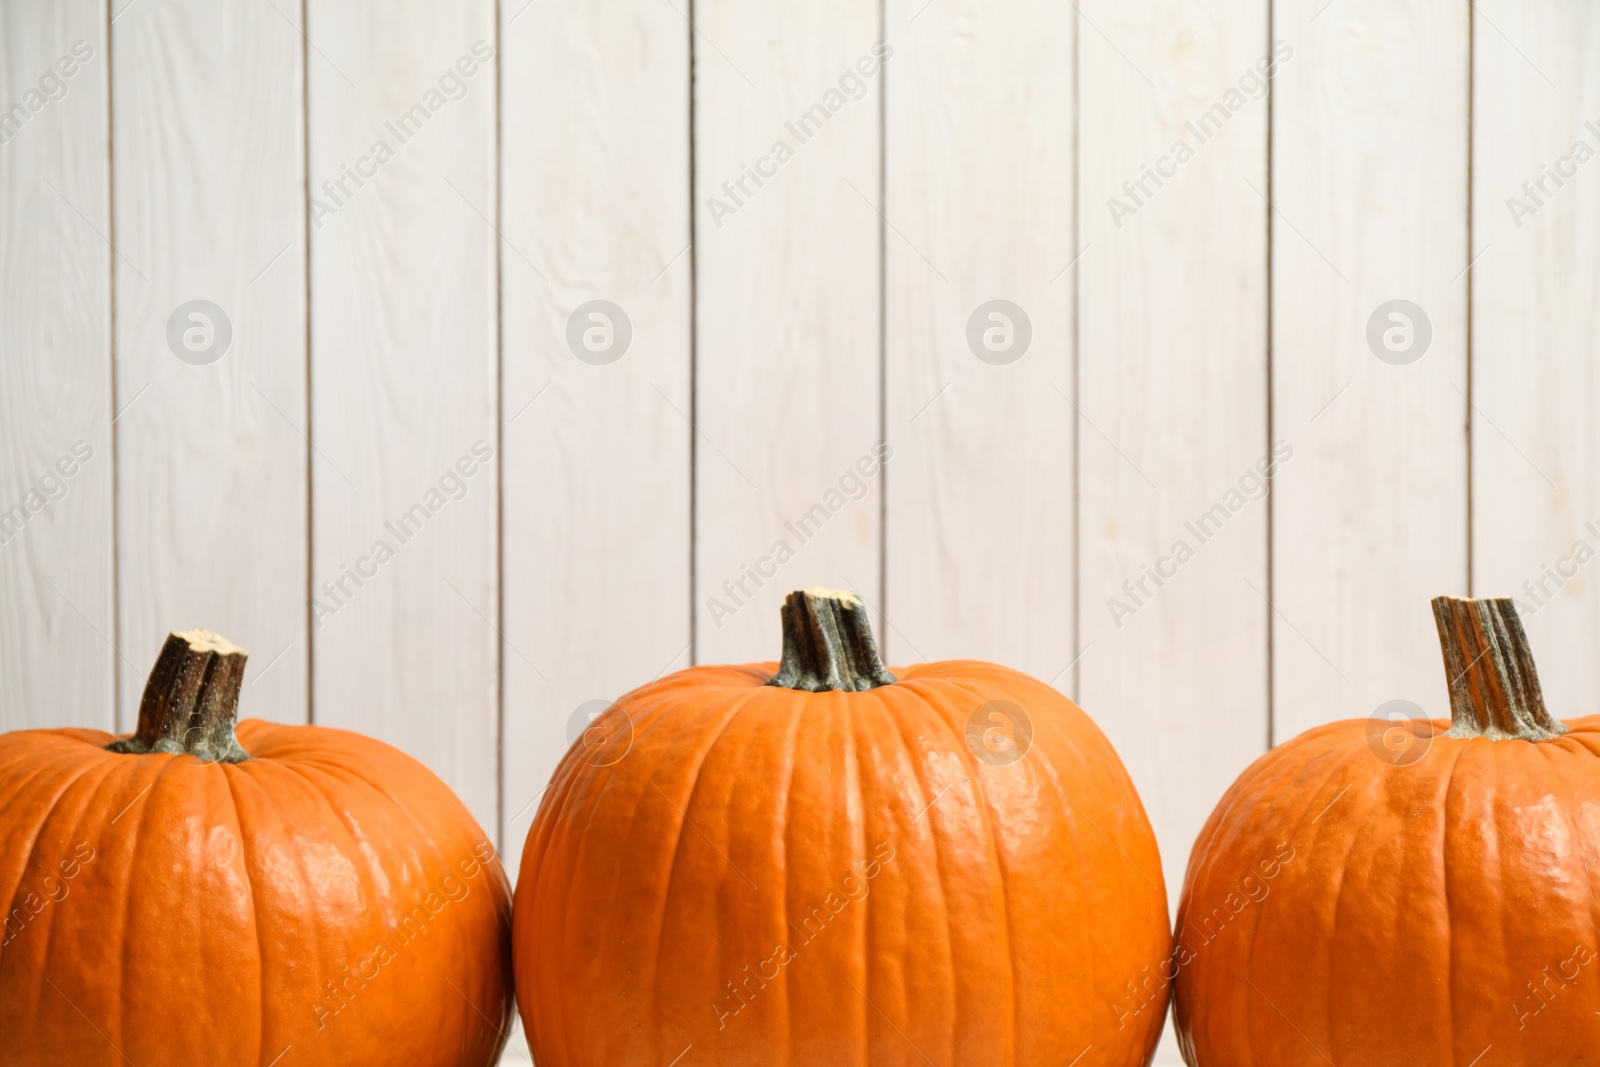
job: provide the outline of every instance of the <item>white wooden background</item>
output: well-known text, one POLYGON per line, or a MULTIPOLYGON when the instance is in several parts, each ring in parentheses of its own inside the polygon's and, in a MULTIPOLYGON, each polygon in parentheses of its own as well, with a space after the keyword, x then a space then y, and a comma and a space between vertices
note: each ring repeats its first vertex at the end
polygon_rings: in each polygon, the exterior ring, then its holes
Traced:
POLYGON ((1448 706, 1427 600, 1438 593, 1521 596, 1551 703, 1565 716, 1593 711, 1600 696, 1600 573, 1574 545, 1600 548, 1600 162, 1600 11, 1583 0, 1081 0, 401 0, 0 0, 0 515, 21 504, 26 525, 0 528, 0 730, 71 723, 130 730, 145 672, 167 628, 207 625, 252 650, 246 714, 359 728, 433 765, 499 839, 511 869, 574 712, 687 664, 774 657, 781 594, 816 582, 857 588, 873 607, 891 661, 977 655, 1029 670, 1079 699, 1118 744, 1157 827, 1174 903, 1193 836, 1227 783, 1273 740, 1404 697, 1437 714, 1448 706), (884 468, 743 605, 725 593, 880 440, 893 450, 884 468), (214 301, 232 324, 231 348, 206 367, 179 361, 165 339, 169 315, 191 299, 214 301), (1393 298, 1424 308, 1433 342, 1419 362, 1391 366, 1367 347, 1368 317, 1393 298), (968 317, 993 298, 1026 310, 1032 347, 1009 366, 981 362, 967 344, 968 317), (633 336, 621 360, 594 366, 567 347, 568 317, 595 298, 624 308, 633 336), (1245 478, 1278 440, 1293 449, 1265 500, 1247 500, 1203 546, 1187 528, 1245 478), (892 53, 804 144, 787 130, 882 41, 892 53), (781 138, 795 151, 729 213, 711 205, 781 138), (1123 590, 1183 539, 1196 553, 1137 603, 1123 590), (1133 200, 1127 189, 1180 143, 1194 155, 1133 200), (443 506, 403 545, 384 526, 434 498, 443 506), (359 588, 345 574, 382 538, 397 549, 359 588), (394 151, 361 185, 346 177, 381 139, 394 151), (428 120, 402 143, 387 126, 421 102, 428 120), (327 615, 312 602, 341 577, 352 594, 327 615), (449 473, 476 446, 493 459, 457 483, 449 473), (1247 77, 1279 47, 1269 96, 1247 77), (1203 140, 1187 127, 1220 103, 1226 114, 1203 140))

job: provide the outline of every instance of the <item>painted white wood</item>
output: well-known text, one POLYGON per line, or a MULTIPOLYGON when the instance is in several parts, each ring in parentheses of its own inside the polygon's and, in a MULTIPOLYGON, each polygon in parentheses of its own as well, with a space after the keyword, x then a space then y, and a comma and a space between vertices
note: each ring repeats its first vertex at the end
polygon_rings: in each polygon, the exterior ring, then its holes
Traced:
POLYGON ((116 360, 119 643, 129 662, 120 673, 120 725, 131 730, 147 672, 168 630, 201 626, 225 634, 252 654, 241 710, 247 715, 295 722, 306 718, 308 652, 305 598, 307 507, 302 51, 297 8, 245 0, 145 0, 112 12, 116 360), (181 360, 168 340, 174 314, 197 299, 222 309, 178 324, 197 363, 181 360))
POLYGON ((996 7, 973 0, 889 0, 887 18, 893 54, 887 73, 887 424, 893 456, 888 465, 886 646, 891 661, 970 657, 1004 662, 1070 691, 1075 653, 1074 438, 1093 431, 1075 428, 1074 243, 1075 12, 1070 5, 1031 0, 996 7), (992 360, 1023 354, 1005 366, 983 361, 968 343, 969 323, 982 303, 1007 300, 1024 310, 1032 340, 1021 349, 1022 316, 979 322, 1001 352, 978 346, 992 360))
POLYGON ((881 36, 879 5, 871 0, 823 0, 798 6, 705 0, 695 5, 697 352, 695 426, 695 653, 698 663, 777 659, 779 648, 779 606, 786 592, 812 585, 857 588, 877 609, 881 590, 881 471, 864 478, 881 435, 880 247, 879 224, 881 69, 873 48, 881 36))
POLYGON ((502 6, 502 111, 504 398, 505 782, 505 857, 513 871, 550 773, 572 739, 574 715, 586 726, 591 703, 608 701, 689 661, 690 591, 690 373, 689 27, 662 0, 624 0, 603 5, 502 6), (621 308, 632 336, 623 349, 615 321, 609 345, 584 305, 606 299, 621 308), (575 314, 581 330, 576 353, 567 338, 575 314))
POLYGON ((1591 4, 1572 2, 1526 5, 1485 1, 1475 13, 1474 207, 1473 336, 1474 593, 1515 596, 1539 662, 1546 701, 1559 717, 1591 714, 1600 702, 1600 667, 1593 654, 1600 632, 1600 435, 1600 310, 1600 105, 1600 12, 1591 4))
MULTIPOLYGON (((1295 51, 1275 76, 1272 101, 1273 433, 1295 450, 1276 475, 1273 493, 1273 671, 1275 738, 1281 742, 1323 721, 1366 716, 1391 699, 1408 699, 1433 714, 1448 714, 1446 688, 1429 602, 1440 594, 1463 595, 1467 581, 1466 300, 1468 7, 1444 0, 1338 0, 1326 7, 1276 0, 1273 32, 1295 51), (1369 320, 1381 304, 1398 299, 1414 302, 1431 321, 1431 344, 1418 361, 1398 366, 1380 360, 1366 341, 1369 320)), ((1239 598, 1268 596, 1239 582, 1239 598)))
MULTIPOLYGON (((1268 607, 1242 583, 1267 588, 1267 261, 1266 205, 1251 188, 1266 189, 1269 54, 1266 5, 1197 0, 1180 3, 1091 1, 1080 7, 1080 82, 1100 89, 1081 98, 1079 235, 1084 254, 1069 276, 1079 292, 1079 500, 1082 657, 1077 667, 1079 701, 1107 732, 1130 770, 1159 839, 1170 906, 1175 910, 1192 841, 1233 778, 1266 749, 1268 607)), ((1170 1032, 1160 1054, 1164 1062, 1181 1062, 1170 1032)))
POLYGON ((496 205, 494 7, 488 0, 439 3, 313 2, 309 6, 312 353, 314 710, 316 722, 359 730, 393 744, 424 761, 458 793, 489 833, 498 825, 499 638, 496 205))
POLYGON ((498 1063, 507 1067, 516 1067, 520 1065, 533 1063, 527 1044, 520 1017, 513 1022, 513 1028, 506 1047, 498 1063))
POLYGON ((41 726, 114 726, 115 649, 111 431, 109 158, 104 4, 75 0, 53 4, 10 4, 0 7, 0 731, 41 726))

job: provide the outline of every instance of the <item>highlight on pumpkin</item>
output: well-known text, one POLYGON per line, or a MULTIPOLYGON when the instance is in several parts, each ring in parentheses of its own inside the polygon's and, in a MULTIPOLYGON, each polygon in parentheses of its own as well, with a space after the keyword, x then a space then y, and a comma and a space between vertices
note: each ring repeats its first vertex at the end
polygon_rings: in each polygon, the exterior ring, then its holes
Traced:
POLYGON ((0 734, 0 895, 14 901, 0 945, 0 1064, 98 1063, 107 1045, 83 1007, 119 1021, 116 1051, 130 1063, 257 1063, 281 1048, 303 1063, 489 1067, 500 1056, 514 1004, 541 1067, 669 1064, 694 1048, 721 1064, 903 1062, 910 1047, 934 1063, 1046 1067, 1100 1051, 1113 1063, 1148 1063, 1170 1002, 1187 1064, 1449 1063, 1494 1049, 1510 1067, 1549 1067, 1600 1041, 1591 972, 1600 955, 1584 887, 1593 883, 1591 819, 1600 716, 1560 721, 1547 708, 1530 644, 1512 600, 1439 597, 1431 603, 1451 709, 1404 758, 1372 758, 1370 718, 1320 725, 1262 755, 1231 787, 1196 840, 1172 932, 1156 842, 1136 791, 1111 744, 1082 710, 1047 684, 1005 667, 970 659, 886 667, 861 597, 814 586, 784 599, 777 662, 688 668, 610 703, 556 769, 530 830, 514 899, 492 843, 450 790, 415 760, 356 733, 238 718, 246 651, 210 630, 172 632, 158 651, 129 737, 81 729, 0 734), (155 1004, 204 1005, 183 1027, 168 1026, 155 1004), (1394 1026, 1393 1005, 1409 996, 1423 1025, 1394 1026))
POLYGON ((1439 597, 1431 602, 1450 703, 1450 719, 1416 724, 1402 744, 1371 747, 1371 720, 1358 718, 1315 727, 1259 757, 1228 790, 1194 844, 1179 905, 1171 977, 1175 1026, 1185 1060, 1192 1067, 1385 1063, 1538 1066, 1577 1062, 1600 1042, 1594 962, 1600 955, 1592 918, 1600 716, 1558 720, 1547 710, 1529 642, 1512 599, 1439 597))
POLYGON ((238 1064, 319 1067, 489 1067, 500 1059, 513 1012, 510 884, 490 839, 451 790, 422 764, 384 743, 347 731, 238 718, 246 651, 217 633, 191 629, 168 635, 146 682, 135 732, 125 738, 88 729, 36 729, 0 734, 0 896, 11 908, 0 920, 0 1065, 18 1067, 127 1063, 143 1065, 238 1064))
POLYGON ((864 601, 853 593, 816 587, 789 593, 780 610, 781 652, 776 662, 692 667, 624 694, 595 723, 630 723, 627 759, 595 760, 594 747, 575 741, 549 783, 527 837, 516 891, 514 939, 517 998, 530 1048, 540 1067, 630 1067, 695 1061, 737 1065, 925 1062, 1039 1067, 1084 1062, 1143 1064, 1152 1055, 1165 1018, 1166 990, 1145 993, 1143 1010, 1111 1010, 1140 975, 1156 971, 1172 953, 1165 892, 1154 834, 1120 758, 1090 718, 1054 688, 1010 668, 969 659, 886 667, 864 601))

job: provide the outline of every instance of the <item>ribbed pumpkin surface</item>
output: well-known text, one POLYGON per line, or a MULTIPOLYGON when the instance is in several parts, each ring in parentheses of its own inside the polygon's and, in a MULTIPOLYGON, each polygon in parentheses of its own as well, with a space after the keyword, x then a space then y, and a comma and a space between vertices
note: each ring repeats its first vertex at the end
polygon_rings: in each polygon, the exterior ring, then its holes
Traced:
POLYGON ((1371 720, 1344 721, 1314 729, 1260 758, 1227 793, 1195 844, 1178 916, 1179 968, 1175 1018, 1189 1063, 1205 1067, 1378 1067, 1403 1064, 1491 1067, 1579 1067, 1600 1062, 1600 949, 1594 856, 1600 837, 1600 716, 1568 721, 1569 733, 1543 742, 1433 736, 1421 760, 1401 766, 1373 754, 1371 720), (1293 855, 1269 879, 1262 868, 1287 843, 1293 855))
POLYGON ((0 951, 0 1066, 15 1067, 208 1067, 212 1065, 414 1067, 493 1063, 510 1013, 509 886, 485 836, 448 788, 420 764, 387 745, 341 730, 240 722, 237 736, 252 758, 237 764, 205 763, 187 755, 107 753, 112 735, 90 730, 36 730, 0 735, 0 904, 9 904, 0 951))
POLYGON ((1030 677, 989 663, 952 661, 895 669, 899 682, 860 692, 802 692, 765 685, 777 664, 694 668, 627 694, 595 726, 632 742, 621 759, 576 746, 556 771, 530 834, 517 891, 515 934, 519 1005, 540 1067, 927 1065, 1056 1067, 1147 1064, 1163 1021, 1165 1003, 1129 1018, 1118 1014, 1129 983, 1171 951, 1165 896, 1154 836, 1131 782, 1103 733, 1065 697, 1030 677), (966 739, 969 716, 991 699, 1015 702, 1032 719, 1032 747, 1016 762, 998 765, 978 760, 966 739))

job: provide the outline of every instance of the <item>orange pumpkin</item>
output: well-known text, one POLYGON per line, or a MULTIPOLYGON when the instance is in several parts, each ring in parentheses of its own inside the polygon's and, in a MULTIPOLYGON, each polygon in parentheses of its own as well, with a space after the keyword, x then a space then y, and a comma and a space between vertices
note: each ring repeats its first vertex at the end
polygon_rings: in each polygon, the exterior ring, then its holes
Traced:
POLYGON ((1319 726, 1263 756, 1229 790, 1196 841, 1179 909, 1175 1014, 1180 1045, 1192 1067, 1357 1067, 1394 1064, 1493 1067, 1572 1067, 1594 1063, 1600 1037, 1600 959, 1591 857, 1600 838, 1600 716, 1560 722, 1546 712, 1526 638, 1512 600, 1434 600, 1451 700, 1451 722, 1355 720, 1319 726))
POLYGON ((510 1017, 509 886, 492 848, 461 802, 430 771, 393 748, 350 732, 249 720, 234 726, 245 653, 216 635, 192 631, 170 636, 144 690, 137 734, 125 739, 88 729, 29 730, 0 735, 0 904, 7 904, 0 941, 0 1067, 190 1067, 249 1064, 253 1067, 487 1065, 497 1058, 510 1017))
POLYGON ((871 1064, 1052 1067, 1148 1064, 1164 1020, 1165 996, 1138 1002, 1128 990, 1171 949, 1166 902, 1155 838, 1128 775, 1108 741, 1084 713, 1049 686, 1008 668, 964 659, 888 670, 881 665, 862 601, 850 594, 814 589, 790 595, 783 610, 783 663, 691 668, 625 695, 603 714, 559 764, 530 833, 517 887, 514 938, 519 1005, 533 1055, 541 1067, 659 1067, 871 1064))

